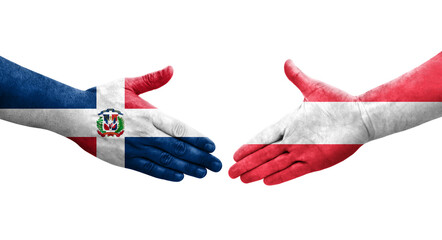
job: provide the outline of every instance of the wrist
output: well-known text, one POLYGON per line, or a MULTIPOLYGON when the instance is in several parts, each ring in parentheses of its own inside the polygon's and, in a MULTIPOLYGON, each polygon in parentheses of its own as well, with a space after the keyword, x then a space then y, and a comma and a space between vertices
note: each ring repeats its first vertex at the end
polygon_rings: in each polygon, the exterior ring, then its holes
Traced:
POLYGON ((357 103, 360 115, 361 115, 361 119, 367 132, 368 137, 367 142, 371 141, 378 138, 376 135, 377 132, 370 116, 370 110, 372 109, 368 109, 365 102, 361 101, 360 96, 358 96, 355 98, 355 102, 357 103))
POLYGON ((365 102, 362 97, 358 97, 359 104, 363 121, 366 126, 370 136, 370 140, 374 140, 380 138, 399 132, 406 130, 442 116, 442 102, 365 102))

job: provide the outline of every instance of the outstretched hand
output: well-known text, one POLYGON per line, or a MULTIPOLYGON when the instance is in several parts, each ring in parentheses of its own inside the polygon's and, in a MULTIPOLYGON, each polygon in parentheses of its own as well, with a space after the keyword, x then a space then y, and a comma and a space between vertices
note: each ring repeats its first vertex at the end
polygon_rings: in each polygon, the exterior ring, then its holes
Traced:
POLYGON ((263 131, 237 150, 234 156, 235 163, 228 172, 231 178, 240 177, 245 184, 263 179, 265 184, 272 185, 283 183, 309 173, 330 167, 344 160, 357 151, 360 146, 370 140, 370 136, 363 119, 364 110, 356 97, 334 87, 308 77, 295 66, 290 59, 284 64, 285 72, 289 80, 297 86, 304 96, 304 101, 296 110, 263 131))
MULTIPOLYGON (((126 128, 124 135, 125 140, 124 144, 118 144, 118 140, 111 137, 98 137, 98 141, 107 141, 112 148, 117 147, 118 154, 124 159, 124 167, 129 168, 155 177, 172 181, 179 181, 183 179, 184 174, 199 178, 203 178, 207 173, 207 169, 217 172, 221 169, 222 165, 220 161, 210 153, 215 150, 215 145, 211 140, 185 124, 161 112, 138 95, 161 87, 169 81, 173 74, 173 70, 170 66, 162 70, 141 77, 129 78, 124 79, 124 105, 113 99, 120 94, 113 92, 123 86, 120 80, 97 88, 98 99, 103 99, 100 107, 105 108, 118 106, 125 111, 123 116, 126 128)), ((107 162, 115 163, 115 154, 106 154, 96 155, 107 162)))
POLYGON ((76 89, 24 68, 0 57, 0 81, 5 90, 0 93, 0 119, 32 127, 47 129, 73 140, 85 150, 98 158, 115 165, 135 170, 155 177, 172 181, 180 181, 184 178, 184 174, 199 178, 203 178, 207 173, 207 169, 217 172, 222 168, 221 162, 211 154, 215 149, 215 144, 209 139, 185 124, 161 112, 138 95, 162 87, 170 80, 173 74, 172 66, 162 70, 139 77, 122 79, 84 91, 76 89))

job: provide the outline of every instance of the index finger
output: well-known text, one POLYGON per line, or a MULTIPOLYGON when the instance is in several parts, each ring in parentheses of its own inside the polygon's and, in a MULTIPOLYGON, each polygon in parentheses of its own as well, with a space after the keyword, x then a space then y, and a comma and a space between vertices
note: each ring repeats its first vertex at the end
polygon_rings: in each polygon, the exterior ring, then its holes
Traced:
POLYGON ((208 153, 193 146, 178 139, 171 137, 151 137, 145 138, 141 137, 132 137, 130 138, 126 138, 126 141, 131 141, 135 145, 141 145, 152 146, 160 149, 178 158, 189 162, 194 163, 207 168, 215 172, 221 171, 222 165, 220 160, 214 156, 208 153))
POLYGON ((240 161, 247 156, 265 147, 270 144, 280 141, 283 137, 283 131, 280 123, 277 123, 265 129, 258 134, 247 143, 240 147, 235 153, 233 157, 236 162, 240 161))
POLYGON ((277 157, 282 154, 287 152, 286 146, 281 144, 273 144, 265 147, 247 156, 233 165, 229 170, 229 176, 232 178, 236 178, 241 175, 277 157))
POLYGON ((152 122, 156 128, 160 130, 173 137, 177 138, 194 146, 200 149, 209 153, 213 152, 215 150, 215 146, 214 142, 197 131, 184 123, 165 114, 158 111, 156 111, 152 117, 152 122))

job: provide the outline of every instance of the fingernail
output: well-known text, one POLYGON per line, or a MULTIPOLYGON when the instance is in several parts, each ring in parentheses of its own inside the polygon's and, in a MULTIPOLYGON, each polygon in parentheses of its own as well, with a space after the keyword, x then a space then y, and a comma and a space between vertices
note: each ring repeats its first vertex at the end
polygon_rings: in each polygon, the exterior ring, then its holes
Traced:
POLYGON ((206 176, 207 172, 207 171, 206 169, 198 168, 196 171, 196 175, 198 178, 202 178, 206 176))
POLYGON ((235 168, 233 167, 231 167, 228 172, 229 177, 233 179, 237 178, 238 177, 236 171, 235 173, 235 168))
POLYGON ((176 178, 173 180, 178 182, 184 179, 184 175, 181 173, 175 173, 174 176, 176 178))
POLYGON ((220 171, 222 167, 222 163, 219 161, 213 161, 210 165, 210 169, 215 172, 219 172, 220 171))
POLYGON ((204 149, 205 147, 205 150, 209 152, 213 152, 215 149, 215 145, 210 143, 206 143, 208 144, 205 144, 204 149))

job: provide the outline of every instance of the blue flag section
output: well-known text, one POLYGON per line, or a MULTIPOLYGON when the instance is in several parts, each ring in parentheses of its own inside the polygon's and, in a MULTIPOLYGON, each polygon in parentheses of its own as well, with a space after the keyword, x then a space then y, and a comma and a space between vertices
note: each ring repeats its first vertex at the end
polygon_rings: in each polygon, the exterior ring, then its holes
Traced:
POLYGON ((0 90, 0 108, 38 108, 53 109, 74 108, 78 109, 85 108, 96 108, 96 88, 92 88, 86 91, 79 90, 27 69, 16 64, 0 56, 0 83, 2 90, 0 90))
POLYGON ((201 143, 211 141, 205 137, 184 137, 180 138, 166 137, 125 137, 125 167, 138 171, 160 178, 175 181, 180 181, 183 177, 180 172, 196 177, 201 178, 205 176, 207 172, 205 168, 217 172, 221 170, 222 166, 221 162, 214 156, 196 147, 192 144, 199 142, 201 143), (143 156, 141 159, 139 156, 143 156))

